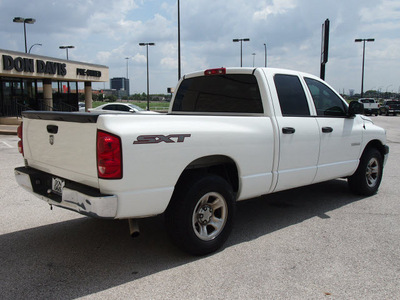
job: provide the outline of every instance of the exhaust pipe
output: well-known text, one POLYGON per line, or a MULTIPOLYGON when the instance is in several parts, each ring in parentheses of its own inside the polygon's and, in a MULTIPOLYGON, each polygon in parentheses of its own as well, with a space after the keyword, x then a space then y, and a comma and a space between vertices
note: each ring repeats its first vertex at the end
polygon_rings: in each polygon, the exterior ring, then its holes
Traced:
POLYGON ((139 236, 140 234, 139 226, 138 223, 137 219, 128 219, 129 225, 130 234, 132 238, 135 238, 139 236))

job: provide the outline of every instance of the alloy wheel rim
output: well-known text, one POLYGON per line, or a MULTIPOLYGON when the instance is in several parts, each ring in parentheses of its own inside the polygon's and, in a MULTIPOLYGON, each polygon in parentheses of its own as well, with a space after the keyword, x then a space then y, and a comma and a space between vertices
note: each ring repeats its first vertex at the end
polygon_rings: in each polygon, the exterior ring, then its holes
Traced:
POLYGON ((368 186, 370 187, 374 187, 377 183, 379 176, 379 163, 377 159, 376 158, 372 158, 368 163, 366 170, 366 181, 368 186))
POLYGON ((225 198, 221 194, 214 192, 209 192, 203 196, 199 199, 193 212, 192 219, 192 226, 195 233, 198 238, 204 241, 208 241, 212 240, 218 236, 222 231, 226 223, 228 215, 228 207, 225 198))

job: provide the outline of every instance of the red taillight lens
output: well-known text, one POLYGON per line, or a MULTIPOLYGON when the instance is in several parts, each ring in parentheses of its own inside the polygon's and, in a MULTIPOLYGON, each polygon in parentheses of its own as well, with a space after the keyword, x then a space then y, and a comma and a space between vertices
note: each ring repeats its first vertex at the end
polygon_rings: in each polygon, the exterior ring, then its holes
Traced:
POLYGON ((209 69, 204 72, 204 75, 208 76, 211 75, 222 75, 226 74, 226 68, 218 68, 216 69, 209 69))
POLYGON ((122 179, 122 152, 121 141, 119 137, 115 135, 101 131, 97 131, 97 157, 98 177, 105 179, 122 179))
POLYGON ((23 146, 23 140, 22 142, 23 134, 23 125, 21 121, 21 124, 18 126, 17 131, 17 135, 19 139, 20 137, 20 140, 18 142, 18 151, 23 155, 24 155, 23 146))

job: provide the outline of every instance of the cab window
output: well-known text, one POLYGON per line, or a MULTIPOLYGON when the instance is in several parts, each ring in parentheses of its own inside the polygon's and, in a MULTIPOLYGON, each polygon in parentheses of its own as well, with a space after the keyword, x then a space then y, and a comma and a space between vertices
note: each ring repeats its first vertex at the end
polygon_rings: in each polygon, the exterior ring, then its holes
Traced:
POLYGON ((263 108, 258 84, 255 76, 248 74, 228 74, 224 75, 203 76, 185 79, 180 85, 173 104, 172 111, 177 112, 200 112, 223 113, 263 113, 263 108))
POLYGON ((306 96, 298 76, 293 75, 279 74, 274 75, 274 80, 278 96, 282 114, 284 116, 310 116, 310 112, 306 96))
POLYGON ((342 99, 337 96, 330 88, 321 82, 317 80, 309 78, 305 78, 306 83, 309 89, 313 99, 314 104, 316 108, 317 114, 319 116, 347 116, 347 108, 342 99))

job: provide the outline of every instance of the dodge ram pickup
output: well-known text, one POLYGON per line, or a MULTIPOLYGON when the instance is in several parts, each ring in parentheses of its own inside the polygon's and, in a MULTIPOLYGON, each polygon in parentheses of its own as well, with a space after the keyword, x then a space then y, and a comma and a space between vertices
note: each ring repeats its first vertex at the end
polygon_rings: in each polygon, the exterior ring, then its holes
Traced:
POLYGON ((362 104, 355 101, 348 104, 327 83, 312 75, 289 70, 266 68, 219 68, 188 74, 179 81, 167 114, 124 114, 112 113, 102 114, 33 111, 23 112, 23 122, 18 131, 19 149, 23 156, 25 165, 15 169, 16 181, 24 188, 49 204, 98 218, 128 219, 132 235, 137 231, 137 219, 164 214, 167 230, 173 240, 181 249, 195 255, 202 255, 216 251, 227 239, 234 223, 236 202, 271 193, 339 178, 347 178, 350 190, 361 195, 372 195, 378 191, 389 150, 385 130, 373 124, 371 119, 362 115, 362 104))

